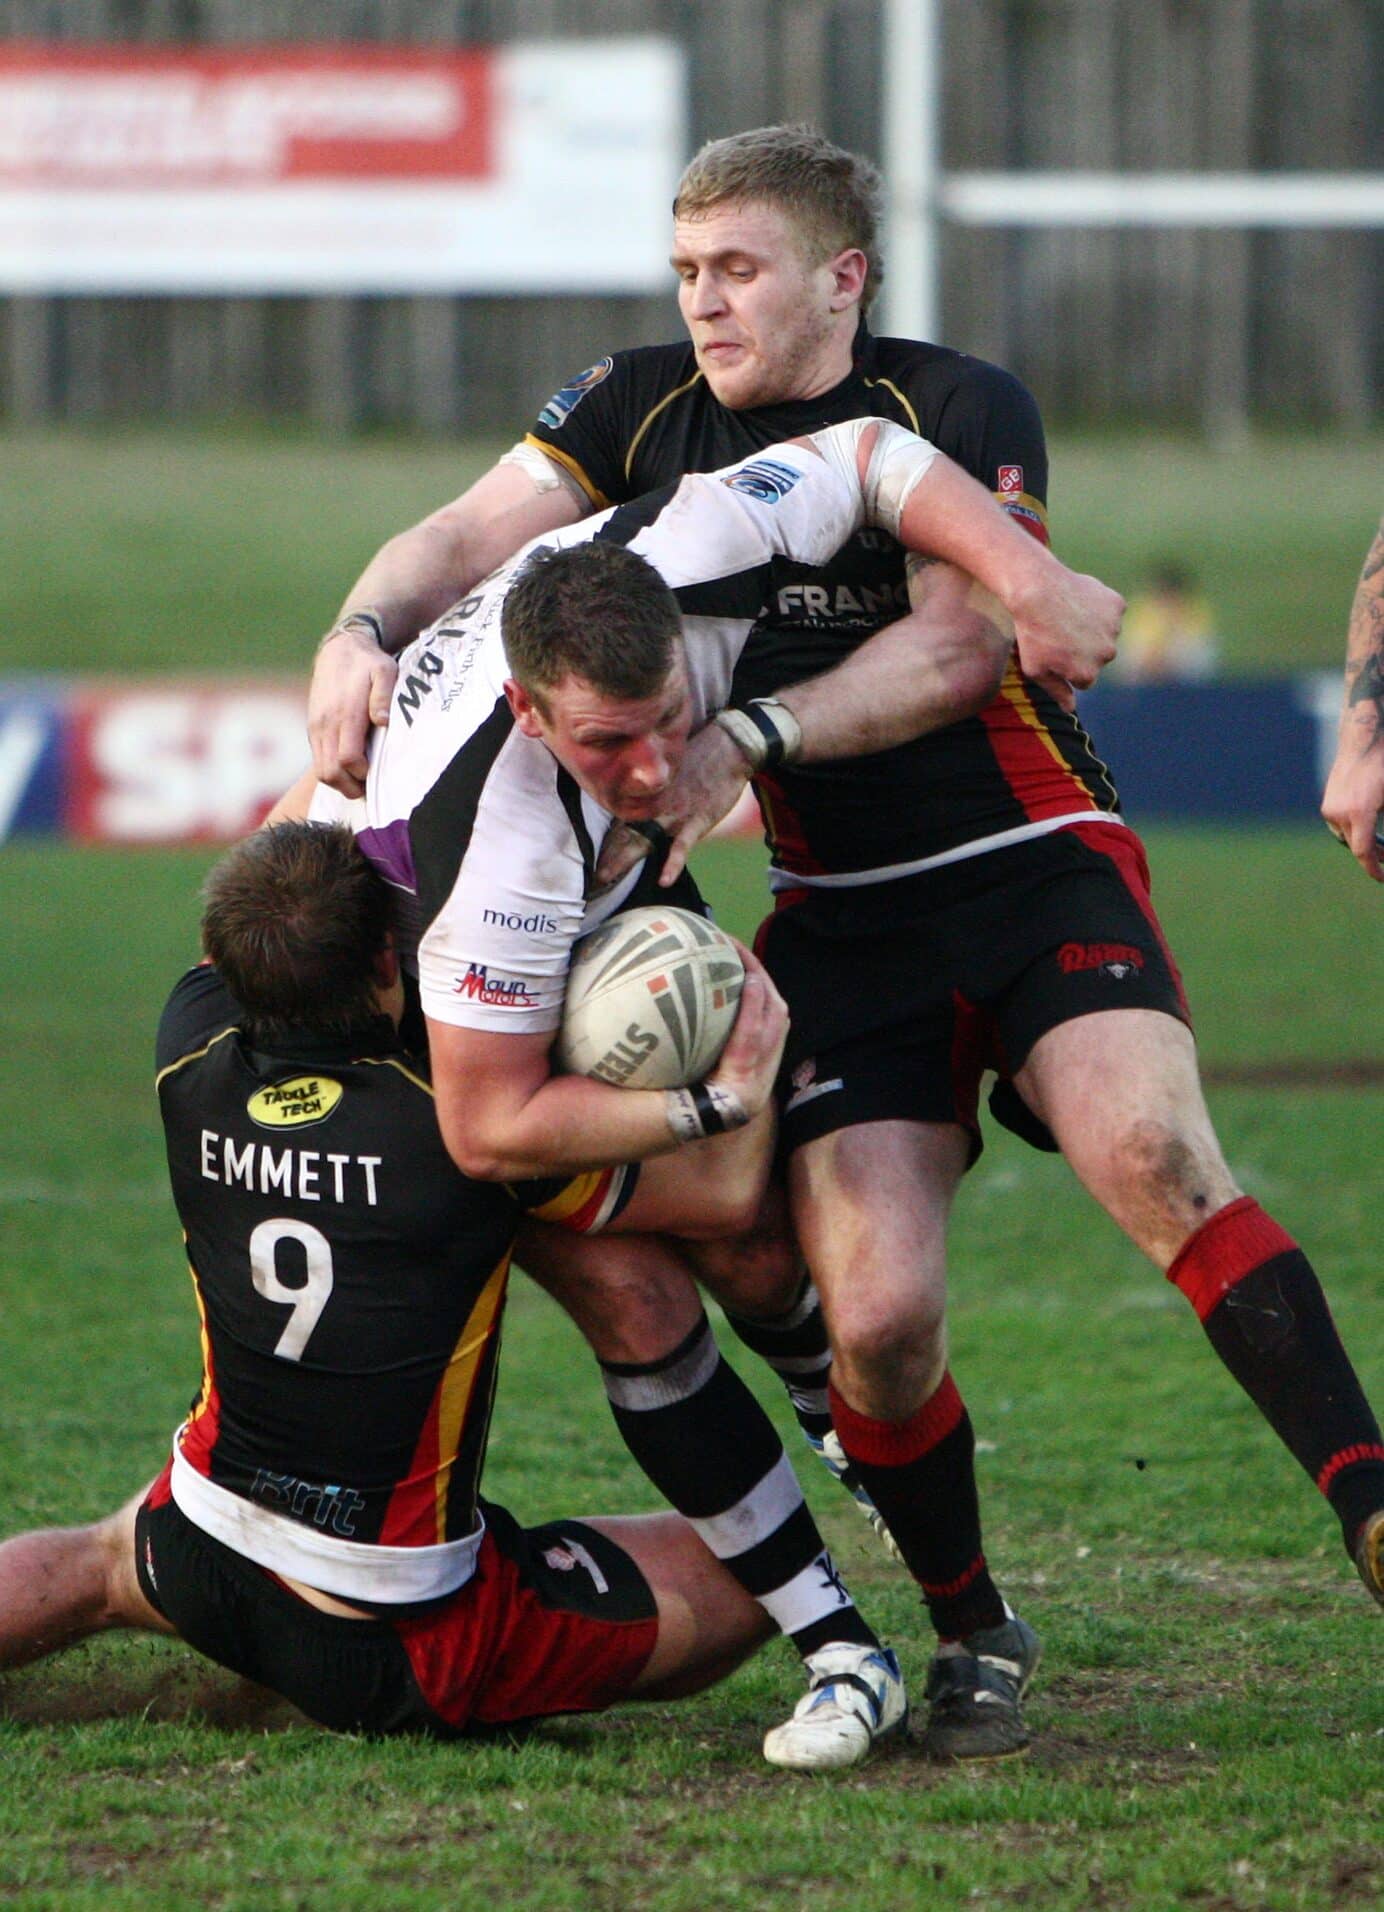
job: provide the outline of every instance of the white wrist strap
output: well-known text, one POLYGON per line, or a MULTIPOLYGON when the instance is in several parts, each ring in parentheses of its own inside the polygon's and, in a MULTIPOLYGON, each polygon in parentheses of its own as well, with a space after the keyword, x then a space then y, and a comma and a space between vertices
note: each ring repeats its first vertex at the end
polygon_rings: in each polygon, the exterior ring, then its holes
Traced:
POLYGON ((717 713, 713 721, 730 735, 754 772, 796 760, 801 753, 803 740, 801 725, 793 712, 776 699, 755 699, 743 707, 725 709, 717 713))
POLYGON ((695 1141, 746 1126, 751 1118, 736 1093, 717 1084, 704 1081, 665 1092, 665 1115, 670 1131, 679 1142, 695 1141))
POLYGON ((903 511, 914 489, 940 454, 937 446, 892 421, 861 417, 811 434, 809 439, 828 463, 861 490, 867 521, 898 537, 903 511), (862 486, 857 467, 857 449, 863 433, 871 428, 878 430, 862 486))

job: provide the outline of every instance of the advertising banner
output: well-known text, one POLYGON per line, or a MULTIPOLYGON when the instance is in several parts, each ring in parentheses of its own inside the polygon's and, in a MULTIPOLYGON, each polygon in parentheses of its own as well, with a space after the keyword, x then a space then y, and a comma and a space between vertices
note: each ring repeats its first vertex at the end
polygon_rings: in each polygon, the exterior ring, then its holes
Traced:
MULTIPOLYGON (((233 840, 257 825, 269 807, 308 766, 304 689, 299 681, 188 680, 115 682, 0 679, 0 839, 56 835, 94 844, 216 843, 233 840)), ((1333 672, 1274 682, 1109 688, 1081 697, 1080 714, 1115 777, 1128 821, 1303 822, 1313 821, 1334 748, 1341 679, 1333 672)), ((749 792, 716 834, 757 836, 758 812, 749 792)))
POLYGON ((667 213, 684 153, 684 59, 678 44, 651 35, 459 49, 367 45, 180 47, 23 42, 0 43, 0 290, 22 293, 378 293, 662 290, 666 284, 667 213))

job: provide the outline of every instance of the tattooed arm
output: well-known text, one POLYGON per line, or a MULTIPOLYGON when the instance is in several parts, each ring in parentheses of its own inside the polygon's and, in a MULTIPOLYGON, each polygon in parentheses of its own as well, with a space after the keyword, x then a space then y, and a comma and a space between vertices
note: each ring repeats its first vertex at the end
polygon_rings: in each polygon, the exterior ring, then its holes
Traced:
POLYGON ((1349 618, 1343 701, 1336 758, 1329 776, 1321 808, 1329 827, 1350 849, 1373 880, 1384 882, 1384 524, 1382 520, 1367 555, 1349 618))

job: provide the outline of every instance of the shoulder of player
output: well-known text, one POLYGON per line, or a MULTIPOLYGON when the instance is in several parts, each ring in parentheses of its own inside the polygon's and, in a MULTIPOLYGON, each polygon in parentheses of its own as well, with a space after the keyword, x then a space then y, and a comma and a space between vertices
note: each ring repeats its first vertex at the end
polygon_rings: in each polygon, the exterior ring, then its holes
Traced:
POLYGON ((161 1015, 155 1043, 156 1083, 160 1084, 171 1073, 205 1052, 213 1043, 233 1033, 238 1025, 238 1009, 220 974, 210 963, 202 963, 186 971, 174 986, 161 1015))
POLYGON ((664 387, 675 385, 696 372, 696 364, 693 348, 688 340, 626 349, 612 355, 612 377, 639 383, 646 382, 664 387))
POLYGON ((960 397, 976 403, 1019 402, 1032 407, 1037 403, 1018 376, 993 362, 943 346, 914 340, 882 337, 873 339, 860 361, 860 369, 868 382, 894 384, 916 404, 921 402, 929 409, 960 397))

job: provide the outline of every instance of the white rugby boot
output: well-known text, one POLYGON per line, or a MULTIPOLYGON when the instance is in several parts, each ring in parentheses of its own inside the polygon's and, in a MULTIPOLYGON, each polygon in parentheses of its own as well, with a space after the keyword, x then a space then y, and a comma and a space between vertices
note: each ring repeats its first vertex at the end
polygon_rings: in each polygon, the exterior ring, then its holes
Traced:
POLYGON ((766 1734, 763 1751, 768 1763, 797 1771, 822 1771, 854 1767, 881 1741, 902 1732, 907 1720, 907 1699, 898 1661, 892 1649, 850 1643, 829 1644, 805 1658, 810 1686, 789 1720, 766 1734))
POLYGON ((848 1492, 889 1556, 902 1564, 902 1555, 882 1516, 845 1452, 835 1429, 831 1429, 822 1437, 804 1434, 809 1446, 826 1469, 848 1492))

